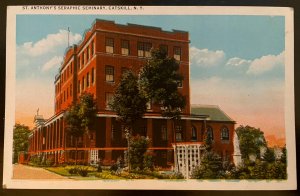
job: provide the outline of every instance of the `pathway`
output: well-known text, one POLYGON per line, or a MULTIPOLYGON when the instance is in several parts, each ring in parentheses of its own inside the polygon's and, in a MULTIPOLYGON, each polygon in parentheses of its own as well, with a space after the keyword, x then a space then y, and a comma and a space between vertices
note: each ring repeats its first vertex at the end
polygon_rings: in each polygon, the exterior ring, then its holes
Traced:
POLYGON ((15 164, 17 165, 13 165, 13 179, 69 179, 66 177, 64 177, 46 170, 47 169, 33 167, 20 164, 15 164))

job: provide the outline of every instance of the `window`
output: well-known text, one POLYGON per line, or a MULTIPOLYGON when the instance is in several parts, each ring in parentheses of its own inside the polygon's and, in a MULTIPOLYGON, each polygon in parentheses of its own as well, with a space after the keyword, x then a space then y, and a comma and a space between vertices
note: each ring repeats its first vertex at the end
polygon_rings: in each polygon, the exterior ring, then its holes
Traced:
POLYGON ((112 100, 113 98, 113 93, 108 92, 106 93, 105 94, 106 108, 106 109, 110 109, 109 104, 112 100))
POLYGON ((65 103, 65 90, 64 92, 63 100, 65 103))
POLYGON ((90 55, 89 49, 90 51, 89 45, 86 50, 87 58, 87 63, 89 61, 90 55))
POLYGON ((94 43, 94 39, 91 44, 91 54, 93 55, 95 53, 94 49, 95 51, 94 43))
POLYGON ((84 65, 84 53, 83 51, 81 58, 81 64, 80 68, 82 68, 84 65))
POLYGON ((79 55, 78 60, 78 72, 80 70, 81 66, 81 60, 79 55))
POLYGON ((127 40, 122 40, 121 45, 121 54, 124 55, 129 55, 129 41, 127 40))
POLYGON ((71 75, 72 73, 73 69, 72 71, 73 63, 71 63, 70 67, 70 71, 71 75))
POLYGON ((113 53, 114 51, 114 40, 111 38, 106 38, 105 45, 106 43, 106 52, 109 53, 113 53))
POLYGON ((209 140, 214 140, 214 136, 212 127, 208 126, 207 129, 207 137, 211 139, 209 140))
POLYGON ((106 66, 105 68, 106 78, 106 82, 114 82, 114 67, 112 66, 106 66))
POLYGON ((152 45, 153 44, 149 43, 139 42, 138 45, 138 56, 141 57, 151 57, 151 51, 150 53, 152 45))
POLYGON ((139 57, 143 57, 144 55, 144 48, 143 43, 140 43, 139 41, 138 46, 138 55, 139 57))
POLYGON ((84 61, 83 65, 84 67, 87 62, 87 56, 85 50, 83 53, 84 57, 84 61))
POLYGON ((89 80, 90 80, 89 76, 89 72, 88 71, 86 78, 86 86, 89 87, 89 80))
POLYGON ((69 88, 67 86, 67 90, 65 91, 67 91, 66 96, 67 101, 68 100, 69 92, 69 88))
POLYGON ((144 47, 145 45, 145 57, 149 57, 147 58, 151 57, 151 53, 150 50, 151 52, 151 47, 152 47, 151 43, 145 43, 144 47))
POLYGON ((221 140, 229 140, 229 131, 227 127, 223 127, 221 131, 221 140))
POLYGON ((161 140, 163 141, 167 141, 167 129, 165 125, 162 125, 161 130, 161 140))
POLYGON ((180 61, 181 59, 181 48, 179 47, 174 47, 174 59, 180 61))
POLYGON ((91 81, 92 79, 91 83, 94 84, 95 78, 95 69, 93 67, 92 69, 91 78, 92 76, 91 81))
POLYGON ((182 127, 180 125, 176 125, 178 126, 175 126, 176 136, 176 141, 182 141, 182 127))
POLYGON ((70 86, 70 97, 72 97, 72 83, 70 86))
POLYGON ((78 93, 80 93, 80 80, 78 80, 78 93))
POLYGON ((191 140, 196 141, 197 139, 197 131, 195 127, 193 126, 192 125, 191 132, 191 140))
POLYGON ((82 82, 82 88, 81 86, 82 91, 84 91, 85 79, 85 77, 83 75, 82 82))

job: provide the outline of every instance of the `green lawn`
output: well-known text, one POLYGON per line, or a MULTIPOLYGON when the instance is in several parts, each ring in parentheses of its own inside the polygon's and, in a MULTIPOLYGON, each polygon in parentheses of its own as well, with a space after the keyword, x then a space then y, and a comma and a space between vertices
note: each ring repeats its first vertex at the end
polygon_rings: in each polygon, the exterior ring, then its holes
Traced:
POLYGON ((69 171, 70 169, 76 167, 74 166, 68 166, 64 167, 46 167, 47 170, 63 176, 69 177, 69 178, 77 180, 91 180, 108 179, 112 180, 125 179, 169 179, 169 177, 156 173, 158 172, 146 173, 131 173, 124 171, 121 173, 117 175, 117 174, 106 169, 103 169, 102 172, 97 172, 96 168, 85 166, 80 166, 78 167, 83 167, 88 169, 88 175, 85 177, 83 177, 78 174, 70 174, 69 171))

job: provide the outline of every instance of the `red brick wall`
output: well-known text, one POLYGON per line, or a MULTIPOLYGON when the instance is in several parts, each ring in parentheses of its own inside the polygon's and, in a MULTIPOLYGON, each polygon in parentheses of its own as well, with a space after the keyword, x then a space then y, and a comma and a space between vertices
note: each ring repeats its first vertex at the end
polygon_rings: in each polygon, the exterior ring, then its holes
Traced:
MULTIPOLYGON (((110 111, 105 111, 105 92, 113 92, 115 89, 121 77, 122 66, 133 70, 138 73, 142 65, 146 63, 146 58, 137 57, 137 42, 147 42, 152 43, 152 48, 158 48, 160 44, 168 45, 168 55, 173 57, 173 51, 174 47, 181 47, 181 56, 180 71, 184 77, 183 87, 178 90, 186 97, 187 105, 183 113, 190 114, 189 75, 189 36, 187 32, 179 32, 181 31, 169 32, 163 31, 159 28, 151 27, 147 27, 139 25, 118 25, 112 22, 108 21, 97 20, 97 21, 90 31, 86 32, 84 39, 77 48, 72 49, 72 48, 67 51, 62 68, 64 69, 68 60, 72 58, 72 54, 74 54, 73 64, 73 76, 69 76, 67 81, 63 80, 68 72, 63 70, 60 74, 60 79, 56 80, 56 85, 62 84, 60 91, 56 95, 56 114, 67 108, 80 94, 77 92, 78 88, 77 85, 79 79, 82 84, 82 77, 86 77, 87 72, 90 72, 90 79, 92 66, 96 69, 96 83, 85 89, 88 92, 95 93, 97 101, 97 106, 100 112, 111 113, 110 111), (92 56, 91 50, 89 53, 90 56, 89 61, 85 61, 85 65, 81 69, 76 72, 76 68, 78 68, 78 56, 81 62, 83 51, 85 54, 87 50, 87 46, 91 47, 92 39, 95 43, 95 54, 92 56), (115 72, 115 80, 112 84, 105 81, 105 66, 107 65, 114 66, 115 72), (105 39, 106 37, 114 39, 114 54, 109 54, 105 52, 105 39), (130 54, 126 56, 121 55, 121 40, 128 40, 130 43, 130 54), (69 90, 71 82, 73 87, 74 96, 70 97, 69 95, 67 101, 60 101, 64 98, 63 95, 64 91, 69 90)), ((153 106, 151 112, 160 112, 160 107, 156 106, 153 106)))

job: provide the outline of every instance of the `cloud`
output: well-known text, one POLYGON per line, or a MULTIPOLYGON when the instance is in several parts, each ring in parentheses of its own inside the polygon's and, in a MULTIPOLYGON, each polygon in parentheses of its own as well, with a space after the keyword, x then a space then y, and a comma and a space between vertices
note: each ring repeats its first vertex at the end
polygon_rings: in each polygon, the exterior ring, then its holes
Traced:
POLYGON ((262 74, 271 70, 275 68, 276 67, 284 66, 284 58, 285 52, 283 52, 278 55, 271 55, 263 56, 260 58, 253 60, 250 65, 248 71, 247 69, 247 74, 257 75, 262 74))
POLYGON ((252 61, 250 60, 248 60, 242 59, 238 57, 233 57, 235 58, 231 58, 227 61, 226 66, 239 67, 243 67, 248 66, 250 65, 252 61))
POLYGON ((190 50, 190 59, 192 64, 202 67, 209 67, 219 65, 223 63, 225 59, 225 55, 224 51, 221 50, 213 51, 206 49, 199 49, 195 47, 191 47, 190 50))
POLYGON ((284 80, 277 79, 277 78, 269 80, 241 80, 229 79, 213 76, 215 77, 210 77, 201 79, 191 80, 191 104, 200 104, 217 105, 233 119, 237 122, 236 128, 237 127, 242 124, 261 128, 266 134, 273 134, 283 136, 285 128, 284 125, 284 80))
POLYGON ((59 66, 61 62, 62 62, 63 58, 62 56, 55 56, 47 62, 42 66, 42 71, 44 71, 44 72, 49 70, 55 67, 56 65, 56 68, 58 64, 59 66))
MULTIPOLYGON (((32 42, 28 42, 24 43, 21 45, 17 46, 17 53, 21 54, 25 54, 32 57, 38 56, 49 53, 50 52, 55 52, 55 48, 56 49, 60 47, 67 46, 68 38, 68 31, 64 30, 59 30, 59 32, 55 34, 49 34, 44 38, 34 43, 32 42)), ((69 37, 70 45, 77 43, 83 38, 80 34, 75 34, 71 32, 70 31, 69 37)))

